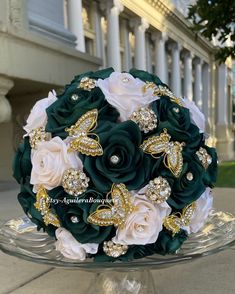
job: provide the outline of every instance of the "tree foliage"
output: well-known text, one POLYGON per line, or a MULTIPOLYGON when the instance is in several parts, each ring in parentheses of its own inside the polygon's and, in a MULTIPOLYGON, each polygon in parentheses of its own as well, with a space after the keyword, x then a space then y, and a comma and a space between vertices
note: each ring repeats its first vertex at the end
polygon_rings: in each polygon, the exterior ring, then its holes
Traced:
POLYGON ((235 1, 233 0, 197 0, 197 2, 189 7, 188 19, 192 21, 193 26, 192 27, 195 32, 200 33, 205 37, 211 41, 215 36, 221 45, 216 54, 216 59, 223 63, 230 55, 233 58, 235 58, 235 1), (230 38, 233 44, 229 46, 226 41, 230 38))

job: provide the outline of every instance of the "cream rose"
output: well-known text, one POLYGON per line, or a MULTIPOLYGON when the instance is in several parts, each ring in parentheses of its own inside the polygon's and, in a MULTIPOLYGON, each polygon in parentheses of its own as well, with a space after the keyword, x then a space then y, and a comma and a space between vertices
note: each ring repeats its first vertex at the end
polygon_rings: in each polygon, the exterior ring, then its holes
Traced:
POLYGON ((189 226, 182 228, 185 229, 189 234, 193 233, 196 233, 204 226, 209 214, 212 209, 213 205, 213 197, 211 191, 212 190, 208 187, 205 191, 196 202, 196 208, 190 223, 189 226))
POLYGON ((77 241, 69 231, 62 227, 57 229, 55 233, 56 235, 57 240, 55 243, 56 250, 60 252, 64 257, 75 260, 79 260, 84 261, 86 258, 86 253, 94 254, 97 253, 99 244, 91 243, 82 244, 77 241))
POLYGON ((62 178, 64 171, 70 168, 82 169, 83 166, 81 161, 78 157, 75 152, 68 152, 68 147, 64 141, 59 137, 55 137, 49 141, 41 142, 37 145, 37 149, 33 150, 31 155, 32 167, 31 178, 30 183, 34 185, 33 191, 36 192, 41 184, 48 190, 50 190, 56 187, 61 185, 62 178))
POLYGON ((185 98, 181 100, 183 101, 182 102, 184 107, 189 109, 190 113, 191 120, 199 129, 201 133, 204 133, 205 131, 205 118, 204 114, 203 114, 195 103, 194 101, 190 101, 190 100, 185 98))
POLYGON ((138 245, 142 245, 154 243, 157 239, 159 234, 162 229, 163 218, 170 214, 171 210, 169 206, 166 202, 159 205, 155 205, 150 202, 145 196, 141 195, 135 195, 134 204, 136 208, 127 218, 123 228, 118 228, 116 232, 116 236, 111 240, 115 243, 126 245, 131 245, 135 244, 138 245))
POLYGON ((120 112, 120 120, 123 121, 128 120, 131 114, 139 107, 144 107, 149 105, 154 100, 158 99, 158 97, 152 95, 153 91, 150 89, 143 93, 143 86, 146 84, 138 78, 134 78, 130 73, 125 73, 113 72, 109 77, 103 80, 98 78, 97 85, 102 91, 107 101, 113 106, 120 112))
POLYGON ((47 122, 47 118, 46 109, 53 103, 57 100, 56 93, 54 90, 51 92, 49 92, 48 97, 40 100, 37 102, 36 103, 32 109, 28 118, 26 122, 27 124, 23 127, 24 129, 27 133, 25 136, 29 135, 30 132, 35 129, 41 127, 45 127, 47 122))

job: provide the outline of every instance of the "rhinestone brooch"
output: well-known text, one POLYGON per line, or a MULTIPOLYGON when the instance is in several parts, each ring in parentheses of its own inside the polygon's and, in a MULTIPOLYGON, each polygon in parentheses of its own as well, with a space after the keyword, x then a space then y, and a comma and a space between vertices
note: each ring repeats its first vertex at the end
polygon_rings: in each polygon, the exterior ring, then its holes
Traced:
POLYGON ((85 192, 88 187, 89 179, 84 172, 71 168, 64 172, 62 180, 62 186, 67 193, 72 196, 78 196, 85 192))
POLYGON ((115 155, 113 155, 110 157, 110 161, 113 165, 117 165, 118 164, 120 160, 119 156, 115 155))
POLYGON ((165 228, 173 233, 173 236, 178 233, 179 233, 181 228, 190 224, 192 218, 196 208, 196 204, 194 201, 193 203, 187 206, 183 209, 182 213, 178 212, 173 214, 169 216, 164 219, 163 224, 165 228))
POLYGON ((83 77, 80 82, 79 86, 77 87, 88 91, 90 91, 96 87, 96 80, 92 79, 88 77, 83 77))
POLYGON ((66 128, 65 131, 69 133, 69 136, 73 138, 72 139, 70 143, 69 151, 77 151, 88 156, 100 156, 104 153, 102 147, 99 142, 99 136, 94 133, 90 133, 96 128, 98 116, 98 112, 97 108, 92 110, 87 112, 79 118, 79 119, 76 123, 69 128, 66 128), (89 137, 92 135, 94 138, 89 137))
POLYGON ((120 256, 125 254, 127 252, 128 248, 128 246, 126 245, 116 244, 111 241, 105 241, 103 245, 103 250, 107 256, 110 256, 116 258, 120 256))
POLYGON ((153 136, 144 141, 140 147, 141 148, 142 148, 145 153, 152 155, 152 157, 157 158, 159 158, 162 154, 164 157, 164 165, 173 173, 175 177, 179 177, 181 173, 183 165, 182 149, 185 144, 184 142, 180 143, 176 141, 170 141, 171 137, 167 132, 167 129, 164 129, 162 133, 158 136, 153 136))
POLYGON ((156 96, 165 96, 169 97, 171 101, 176 103, 177 104, 181 106, 183 106, 181 99, 176 97, 172 92, 173 91, 170 91, 168 87, 160 85, 157 85, 152 82, 148 82, 148 80, 144 86, 143 85, 143 90, 144 94, 148 89, 153 89, 153 95, 156 96))
POLYGON ((49 133, 46 133, 44 127, 40 127, 33 130, 29 133, 29 142, 32 149, 36 149, 37 148, 37 144, 41 142, 46 141, 50 138, 49 133))
POLYGON ((50 224, 56 227, 60 227, 60 223, 57 216, 51 211, 49 200, 49 196, 47 193, 45 188, 44 187, 40 187, 36 195, 36 201, 34 204, 35 208, 40 212, 47 227, 50 224))
POLYGON ((206 149, 202 148, 201 146, 200 148, 196 153, 196 154, 201 162, 205 169, 209 168, 208 167, 212 162, 212 157, 207 153, 206 149))
POLYGON ((100 226, 111 226, 111 225, 123 227, 125 223, 127 216, 134 210, 134 206, 133 206, 130 192, 126 188, 125 184, 113 184, 111 191, 107 196, 111 196, 111 204, 101 205, 97 207, 96 211, 90 214, 87 220, 91 223, 100 226))
POLYGON ((155 180, 150 181, 147 187, 146 195, 152 202, 157 203, 162 203, 166 201, 170 196, 171 192, 171 188, 167 180, 160 176, 154 179, 155 180))
POLYGON ((157 127, 157 117, 153 110, 148 107, 142 107, 134 111, 130 117, 131 120, 135 122, 139 126, 140 130, 144 132, 145 133, 149 133, 147 132, 151 131, 157 127))

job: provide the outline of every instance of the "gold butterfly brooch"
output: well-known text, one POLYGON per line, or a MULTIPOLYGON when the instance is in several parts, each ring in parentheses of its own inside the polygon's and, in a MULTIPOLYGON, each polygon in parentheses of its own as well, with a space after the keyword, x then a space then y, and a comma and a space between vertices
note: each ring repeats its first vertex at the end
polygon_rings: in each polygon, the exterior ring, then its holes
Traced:
POLYGON ((112 184, 111 192, 107 194, 107 204, 101 205, 97 207, 96 211, 90 214, 87 220, 91 223, 100 226, 111 226, 111 225, 123 227, 123 226, 128 215, 133 211, 134 207, 131 200, 131 195, 124 184, 112 184))
POLYGON ((182 211, 182 213, 178 212, 169 216, 164 219, 163 224, 165 228, 173 233, 173 236, 179 232, 181 228, 189 225, 196 208, 196 204, 194 201, 193 203, 185 207, 182 211))
POLYGON ((44 187, 40 187, 36 195, 36 201, 34 204, 35 208, 40 212, 42 216, 46 226, 47 226, 50 224, 57 227, 60 227, 60 223, 56 215, 52 213, 50 206, 49 200, 49 196, 47 193, 45 188, 44 187))
POLYGON ((180 143, 176 141, 170 141, 171 136, 167 133, 167 129, 163 129, 163 132, 158 136, 153 136, 149 138, 142 143, 140 147, 146 153, 151 155, 155 158, 159 158, 163 153, 164 155, 164 165, 173 173, 175 177, 179 177, 180 174, 182 170, 183 165, 182 148, 185 144, 184 142, 180 143))
POLYGON ((74 126, 73 124, 70 128, 66 128, 65 131, 69 133, 69 136, 73 138, 70 143, 69 151, 77 151, 81 153, 90 156, 88 155, 95 156, 100 156, 104 153, 102 147, 99 142, 99 138, 97 134, 92 133, 92 132, 97 126, 98 111, 97 109, 93 109, 93 110, 87 112, 79 118, 79 119, 74 126), (94 139, 88 136, 92 136, 97 138, 95 139, 94 139))

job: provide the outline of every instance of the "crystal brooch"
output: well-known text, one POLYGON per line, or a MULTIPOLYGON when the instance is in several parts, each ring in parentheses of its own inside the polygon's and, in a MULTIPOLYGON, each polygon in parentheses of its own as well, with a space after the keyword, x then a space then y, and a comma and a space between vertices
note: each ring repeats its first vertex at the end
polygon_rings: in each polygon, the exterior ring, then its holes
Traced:
POLYGON ((207 169, 208 167, 212 162, 212 158, 207 152, 205 148, 200 147, 200 148, 196 153, 196 154, 201 162, 204 168, 207 169))
POLYGON ((171 193, 171 188, 167 180, 160 176, 149 182, 148 187, 147 185, 146 195, 150 201, 154 202, 155 203, 162 203, 164 202, 170 197, 171 193))
POLYGON ((111 241, 105 241, 103 245, 103 250, 107 256, 110 256, 116 258, 120 256, 125 254, 127 252, 128 248, 128 246, 126 245, 116 244, 111 241))
POLYGON ((92 79, 88 77, 83 77, 80 82, 79 86, 77 87, 88 91, 90 91, 96 87, 96 80, 92 79))
POLYGON ((157 127, 157 117, 153 110, 148 107, 142 107, 134 111, 130 117, 131 120, 135 122, 139 126, 140 130, 144 132, 145 133, 149 133, 147 132, 151 131, 157 127))
POLYGON ((71 168, 64 172, 62 180, 62 186, 67 193, 72 196, 78 196, 85 192, 88 187, 89 179, 84 172, 71 168))

